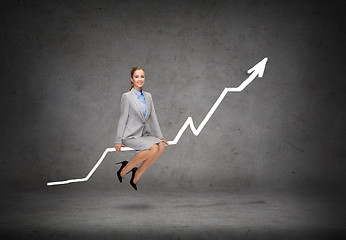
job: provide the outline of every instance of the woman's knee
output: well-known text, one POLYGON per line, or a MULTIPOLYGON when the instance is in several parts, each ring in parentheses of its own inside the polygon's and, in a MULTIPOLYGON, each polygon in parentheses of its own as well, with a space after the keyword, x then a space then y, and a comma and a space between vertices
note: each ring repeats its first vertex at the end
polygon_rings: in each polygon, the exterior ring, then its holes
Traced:
POLYGON ((166 147, 166 145, 162 142, 161 141, 158 145, 158 152, 162 153, 165 149, 166 147))
POLYGON ((156 154, 159 150, 159 146, 157 144, 154 144, 150 147, 149 151, 150 149, 151 153, 156 154))

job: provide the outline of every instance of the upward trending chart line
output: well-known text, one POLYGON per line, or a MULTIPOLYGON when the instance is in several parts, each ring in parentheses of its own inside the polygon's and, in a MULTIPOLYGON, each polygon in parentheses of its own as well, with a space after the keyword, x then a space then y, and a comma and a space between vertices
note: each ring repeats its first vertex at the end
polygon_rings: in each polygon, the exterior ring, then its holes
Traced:
MULTIPOLYGON (((179 131, 173 141, 167 141, 171 145, 177 144, 180 138, 184 132, 189 125, 191 130, 195 136, 199 135, 199 134, 219 105, 225 96, 229 92, 240 92, 256 78, 257 76, 261 78, 264 74, 265 66, 269 58, 265 57, 253 67, 247 71, 248 74, 252 73, 242 84, 237 87, 233 88, 224 88, 224 89, 217 100, 207 114, 197 129, 195 128, 192 117, 188 117, 184 124, 179 131)), ((86 177, 78 179, 73 179, 62 181, 51 182, 47 183, 48 186, 55 185, 59 185, 71 183, 82 182, 89 180, 89 179, 102 162, 105 157, 107 153, 116 151, 115 148, 107 148, 103 153, 99 160, 91 170, 86 177)), ((135 149, 128 147, 122 147, 120 151, 129 151, 135 149)))

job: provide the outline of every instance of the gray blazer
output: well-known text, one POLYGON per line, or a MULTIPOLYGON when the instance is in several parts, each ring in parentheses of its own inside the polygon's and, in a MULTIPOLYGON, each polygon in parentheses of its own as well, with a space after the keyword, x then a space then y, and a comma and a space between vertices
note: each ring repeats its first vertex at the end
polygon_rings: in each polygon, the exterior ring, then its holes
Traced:
POLYGON ((117 132, 115 142, 115 144, 121 144, 125 140, 133 138, 138 138, 144 136, 154 136, 160 139, 164 138, 163 137, 159 124, 155 110, 151 94, 143 90, 142 91, 144 95, 147 107, 146 117, 144 117, 141 105, 136 95, 131 88, 131 91, 123 93, 121 99, 121 115, 118 124, 117 132))

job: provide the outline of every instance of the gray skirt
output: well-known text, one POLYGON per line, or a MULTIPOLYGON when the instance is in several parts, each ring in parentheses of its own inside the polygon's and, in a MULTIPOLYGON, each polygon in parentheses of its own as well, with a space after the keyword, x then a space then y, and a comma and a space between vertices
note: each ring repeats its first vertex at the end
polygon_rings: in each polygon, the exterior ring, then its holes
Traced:
POLYGON ((138 153, 144 150, 150 149, 152 145, 158 143, 162 141, 162 140, 153 136, 144 136, 137 138, 123 139, 123 141, 122 141, 125 146, 135 149, 137 153, 138 153))

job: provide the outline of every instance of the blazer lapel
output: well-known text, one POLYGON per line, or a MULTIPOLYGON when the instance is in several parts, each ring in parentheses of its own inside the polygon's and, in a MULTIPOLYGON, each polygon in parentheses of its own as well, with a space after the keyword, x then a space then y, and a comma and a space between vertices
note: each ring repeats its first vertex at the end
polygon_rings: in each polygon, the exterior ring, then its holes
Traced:
POLYGON ((151 112, 151 100, 148 93, 144 91, 143 92, 145 98, 147 110, 146 113, 145 120, 148 119, 149 116, 151 112))

